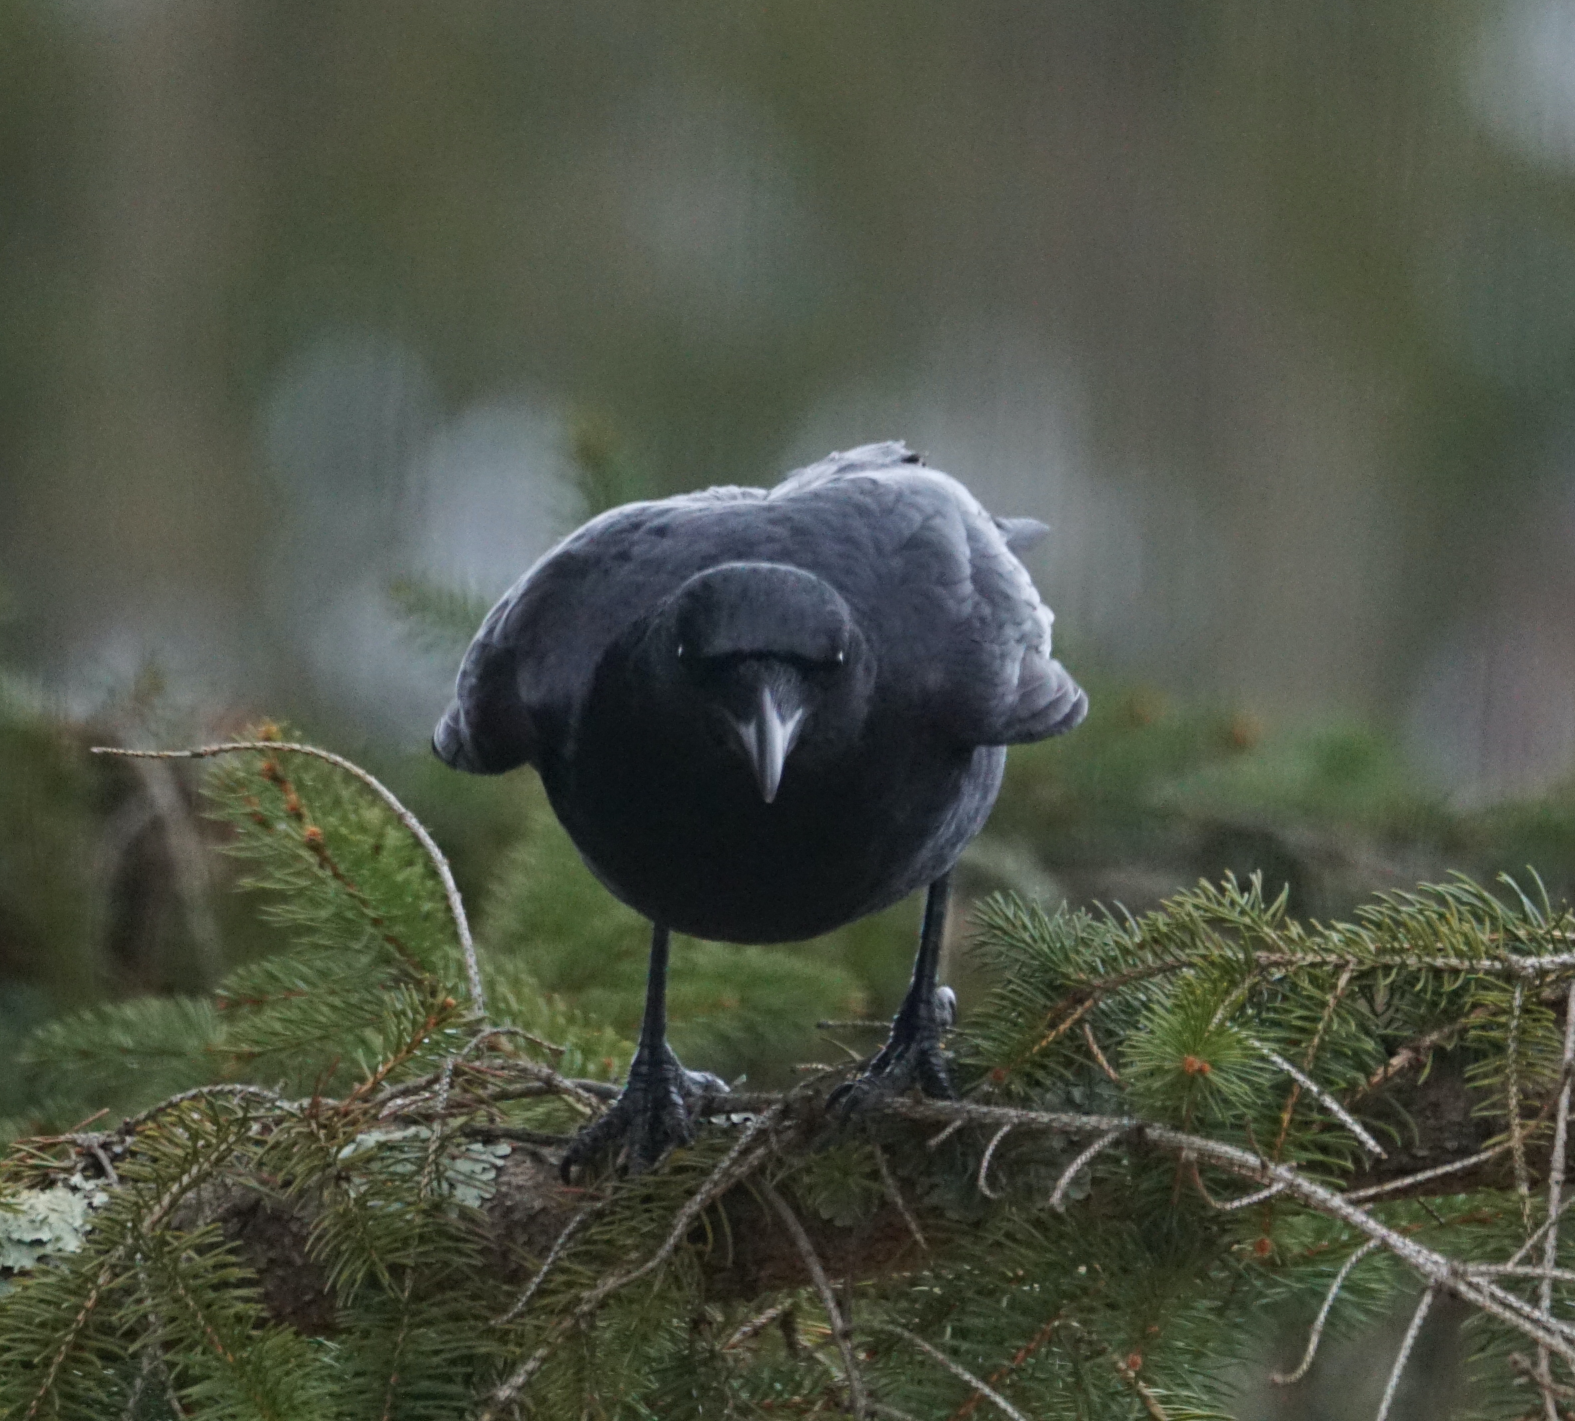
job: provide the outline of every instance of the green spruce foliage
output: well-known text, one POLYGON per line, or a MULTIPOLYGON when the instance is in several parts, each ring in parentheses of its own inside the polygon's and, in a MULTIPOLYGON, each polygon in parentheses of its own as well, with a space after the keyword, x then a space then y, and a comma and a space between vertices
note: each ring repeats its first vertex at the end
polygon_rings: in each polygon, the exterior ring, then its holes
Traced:
MULTIPOLYGON (((1575 1037, 1575 916, 1508 881, 1492 892, 1463 879, 1376 900, 1343 922, 1300 920, 1255 881, 1202 884, 1147 914, 1046 910, 1002 894, 980 909, 973 971, 988 988, 954 1037, 959 1100, 906 1099, 844 1121, 824 1101, 873 1038, 852 1027, 835 1062, 706 1102, 696 1142, 649 1175, 557 1182, 555 1163, 567 1133, 603 1108, 628 1053, 628 991, 603 995, 564 942, 597 943, 617 981, 638 961, 637 925, 573 882, 574 865, 539 822, 501 878, 474 953, 444 865, 366 777, 263 734, 256 748, 214 758, 207 789, 255 894, 291 945, 229 972, 210 995, 101 1004, 39 1030, 24 1055, 40 1093, 0 1175, 0 1415, 17 1418, 762 1416, 1189 1418, 1230 1415, 1271 1316, 1296 1316, 1304 1339, 1448 1296, 1464 1309, 1469 1416, 1511 1418, 1561 1405, 1575 1367, 1575 1250, 1561 1221, 1575 1037)), ((691 1049, 727 1055, 729 1011, 766 1033, 773 990, 791 1011, 844 1010, 849 987, 816 958, 787 955, 758 995, 691 1014, 691 1049)), ((718 949, 694 944, 686 964, 703 996, 725 980, 718 949)))

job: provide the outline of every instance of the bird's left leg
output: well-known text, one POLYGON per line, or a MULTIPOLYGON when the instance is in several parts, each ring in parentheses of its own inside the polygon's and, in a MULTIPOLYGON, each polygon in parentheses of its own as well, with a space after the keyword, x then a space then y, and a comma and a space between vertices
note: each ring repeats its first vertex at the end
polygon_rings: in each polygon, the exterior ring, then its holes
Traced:
POLYGON ((670 934, 667 926, 654 923, 642 1028, 624 1089, 602 1117, 581 1129, 570 1143, 559 1170, 566 1183, 574 1167, 593 1158, 618 1141, 624 1145, 629 1172, 637 1174, 653 1167, 673 1148, 693 1140, 692 1108, 704 1095, 726 1093, 727 1085, 711 1073, 686 1071, 667 1043, 665 997, 670 934))
POLYGON ((931 1097, 950 1098, 954 1096, 941 1046, 942 1036, 955 1020, 955 996, 949 988, 938 985, 939 962, 950 895, 950 874, 937 878, 928 891, 919 946, 910 987, 893 1021, 888 1041, 863 1071, 832 1094, 831 1104, 849 1112, 875 1096, 899 1094, 915 1086, 931 1097))

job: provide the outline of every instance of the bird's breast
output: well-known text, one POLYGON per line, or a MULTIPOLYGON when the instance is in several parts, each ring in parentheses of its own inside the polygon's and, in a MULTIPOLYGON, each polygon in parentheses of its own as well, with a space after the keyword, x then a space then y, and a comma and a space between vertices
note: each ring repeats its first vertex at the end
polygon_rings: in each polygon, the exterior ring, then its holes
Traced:
POLYGON ((810 938, 888 905, 945 871, 982 824, 999 787, 1001 752, 951 747, 910 728, 870 726, 858 741, 833 754, 810 742, 789 756, 776 799, 765 804, 746 760, 704 726, 663 727, 614 715, 588 718, 577 738, 572 762, 543 773, 554 808, 593 871, 614 893, 646 916, 693 935, 723 941, 778 942, 810 938))

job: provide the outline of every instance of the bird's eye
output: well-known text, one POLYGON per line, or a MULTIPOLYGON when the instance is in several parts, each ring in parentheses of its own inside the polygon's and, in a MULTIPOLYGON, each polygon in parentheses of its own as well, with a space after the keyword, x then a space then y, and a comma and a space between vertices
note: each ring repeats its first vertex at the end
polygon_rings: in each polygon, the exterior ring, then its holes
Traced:
POLYGON ((839 648, 835 654, 835 660, 838 665, 845 663, 846 659, 846 651, 839 648))
POLYGON ((685 646, 681 643, 679 643, 676 649, 676 657, 681 660, 685 657, 685 646))

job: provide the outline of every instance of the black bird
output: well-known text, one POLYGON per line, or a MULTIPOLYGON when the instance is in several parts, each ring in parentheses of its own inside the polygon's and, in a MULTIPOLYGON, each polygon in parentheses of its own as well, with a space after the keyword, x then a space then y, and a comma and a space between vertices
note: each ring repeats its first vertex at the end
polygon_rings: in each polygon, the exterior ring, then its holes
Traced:
POLYGON ((491 610, 462 662, 454 700, 434 732, 434 751, 454 768, 492 775, 529 763, 539 771, 553 808, 590 868, 612 893, 654 923, 644 1022, 626 1087, 612 1109, 571 1144, 563 1171, 624 1137, 631 1169, 645 1169, 692 1136, 690 1109, 702 1093, 725 1089, 717 1078, 684 1070, 665 1041, 665 980, 670 929, 724 942, 767 943, 810 938, 894 903, 922 885, 929 889, 914 976, 885 1047, 846 1092, 844 1104, 916 1084, 930 1095, 951 1094, 940 1046, 952 995, 936 981, 950 870, 985 821, 1000 788, 1006 745, 1058 735, 1083 720, 1087 697, 1051 654, 1051 617, 1015 553, 1047 531, 1037 521, 993 519, 960 484, 893 441, 835 454, 767 489, 726 487, 615 508, 593 519, 539 560, 491 610))

